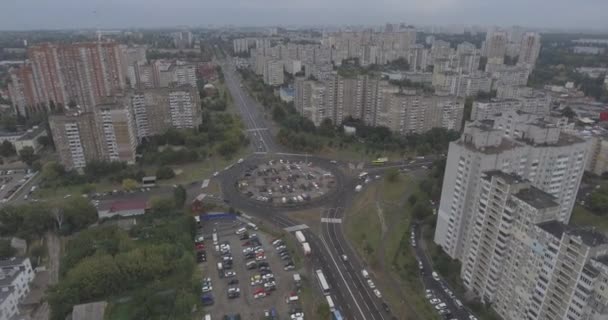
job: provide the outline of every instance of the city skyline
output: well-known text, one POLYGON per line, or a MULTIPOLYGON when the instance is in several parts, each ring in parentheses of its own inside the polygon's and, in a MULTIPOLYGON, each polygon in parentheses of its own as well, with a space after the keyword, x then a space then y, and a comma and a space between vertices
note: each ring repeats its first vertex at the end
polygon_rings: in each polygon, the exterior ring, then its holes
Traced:
POLYGON ((356 0, 310 1, 293 1, 288 5, 277 0, 223 2, 214 0, 197 1, 193 0, 179 0, 168 2, 159 0, 91 1, 84 3, 72 0, 61 0, 50 2, 35 0, 27 2, 8 0, 0 14, 0 30, 64 29, 69 28, 104 28, 161 27, 183 25, 199 26, 212 24, 217 25, 259 26, 266 25, 305 25, 382 24, 389 21, 417 24, 464 25, 522 25, 527 27, 608 29, 608 23, 603 18, 602 13, 608 10, 608 3, 597 0, 591 0, 574 5, 566 0, 549 1, 545 0, 533 2, 518 0, 514 1, 446 0, 397 2, 393 0, 371 1, 356 0), (550 15, 538 13, 550 10, 550 15))

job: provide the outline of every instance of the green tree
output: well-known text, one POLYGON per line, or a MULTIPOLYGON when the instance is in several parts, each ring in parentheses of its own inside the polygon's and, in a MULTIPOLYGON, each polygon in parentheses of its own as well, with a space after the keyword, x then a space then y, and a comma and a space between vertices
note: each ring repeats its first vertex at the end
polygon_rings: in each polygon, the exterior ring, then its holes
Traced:
POLYGON ((37 139, 37 142, 44 148, 48 147, 52 145, 52 141, 50 137, 48 136, 42 136, 37 139))
POLYGON ((4 157, 8 157, 12 156, 16 154, 15 146, 10 142, 8 140, 4 140, 0 146, 0 155, 4 157))
POLYGON ((2 258, 6 258, 10 257, 14 255, 16 251, 11 245, 11 241, 7 239, 0 239, 0 259, 2 258))
POLYGON ((138 182, 132 179, 125 179, 123 180, 122 181, 122 186, 125 190, 129 191, 133 190, 138 187, 138 182))
POLYGON ((169 197, 161 197, 163 198, 158 198, 152 199, 151 210, 152 214, 163 216, 172 214, 175 210, 175 200, 169 197))
POLYGON ((333 137, 335 134, 335 127, 333 124, 332 120, 328 118, 325 118, 321 123, 318 130, 319 134, 320 134, 327 137, 333 137))
POLYGON ((38 157, 35 153, 34 149, 29 146, 25 146, 27 147, 22 148, 20 152, 19 151, 20 160, 27 164, 28 166, 32 166, 33 162, 38 159, 38 157))
POLYGON ((608 212, 608 187, 603 186, 598 189, 594 191, 589 198, 589 202, 588 204, 591 211, 598 215, 606 215, 608 212))
POLYGON ((418 197, 414 194, 413 194, 408 197, 408 201, 411 206, 414 206, 416 203, 418 199, 418 197))
POLYGON ((157 170, 156 175, 159 180, 171 179, 171 178, 175 177, 175 175, 174 170, 169 167, 165 166, 162 166, 157 170))
POLYGON ((184 205, 187 197, 187 194, 185 189, 182 185, 178 185, 173 191, 175 206, 178 208, 183 208, 184 205))
POLYGON ((423 202, 419 202, 414 206, 412 210, 414 218, 418 220, 422 220, 426 218, 427 217, 432 215, 432 210, 428 204, 423 202))
POLYGON ((397 168, 392 168, 388 170, 386 174, 387 181, 393 183, 397 182, 399 179, 399 172, 397 168))

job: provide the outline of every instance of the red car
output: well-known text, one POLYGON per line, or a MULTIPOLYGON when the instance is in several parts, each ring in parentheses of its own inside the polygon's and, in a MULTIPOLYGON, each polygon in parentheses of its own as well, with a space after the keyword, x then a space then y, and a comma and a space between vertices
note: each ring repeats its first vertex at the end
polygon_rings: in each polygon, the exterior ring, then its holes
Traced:
POLYGON ((251 246, 251 242, 249 241, 247 241, 243 243, 242 246, 251 246))
POLYGON ((205 245, 203 243, 199 243, 195 245, 197 249, 205 249, 205 245))
POLYGON ((265 292, 266 291, 262 288, 256 288, 253 293, 254 295, 256 294, 265 292))

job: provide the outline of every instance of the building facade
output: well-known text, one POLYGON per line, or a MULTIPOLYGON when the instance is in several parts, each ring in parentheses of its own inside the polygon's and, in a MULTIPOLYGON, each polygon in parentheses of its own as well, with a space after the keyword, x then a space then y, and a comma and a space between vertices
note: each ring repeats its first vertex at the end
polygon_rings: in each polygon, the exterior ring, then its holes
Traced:
POLYGON ((435 241, 451 257, 464 261, 464 250, 469 232, 475 227, 473 216, 474 206, 479 200, 481 177, 485 171, 499 170, 516 175, 530 181, 531 185, 559 199, 559 221, 569 221, 575 198, 583 173, 587 155, 587 145, 582 139, 563 133, 558 122, 550 123, 543 117, 519 117, 513 113, 506 113, 492 120, 469 123, 460 139, 450 144, 435 235, 435 241))

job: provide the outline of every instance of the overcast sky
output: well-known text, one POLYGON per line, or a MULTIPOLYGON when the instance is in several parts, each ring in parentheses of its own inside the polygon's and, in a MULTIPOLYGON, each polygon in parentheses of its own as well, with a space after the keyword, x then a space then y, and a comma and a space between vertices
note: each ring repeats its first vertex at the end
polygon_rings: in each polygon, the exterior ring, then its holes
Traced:
POLYGON ((79 28, 158 27, 182 25, 201 26, 210 24, 259 25, 297 24, 301 25, 324 24, 382 24, 386 22, 403 22, 414 24, 519 25, 534 27, 589 28, 608 29, 608 0, 0 0, 0 30, 79 28))

